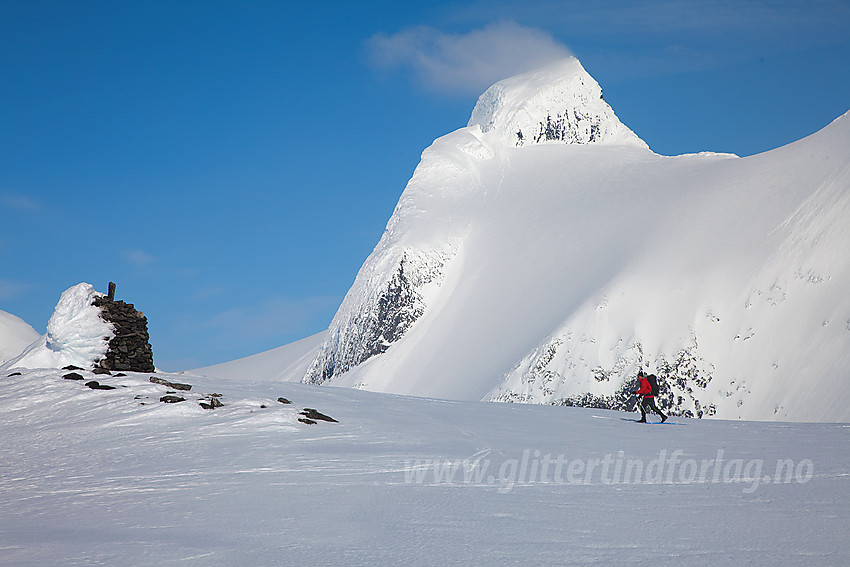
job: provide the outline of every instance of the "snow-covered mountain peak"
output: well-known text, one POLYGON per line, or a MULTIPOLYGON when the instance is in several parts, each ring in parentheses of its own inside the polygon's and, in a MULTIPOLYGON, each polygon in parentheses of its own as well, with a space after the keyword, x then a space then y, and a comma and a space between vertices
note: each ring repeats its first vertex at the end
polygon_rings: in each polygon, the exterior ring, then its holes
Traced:
POLYGON ((589 75, 576 58, 569 57, 536 70, 499 81, 481 95, 472 113, 468 126, 479 126, 484 133, 495 132, 507 145, 516 146, 540 143, 595 144, 600 143, 648 147, 646 143, 620 121, 610 106, 603 100, 600 85, 589 75))
POLYGON ((744 419, 846 421, 850 360, 850 232, 850 114, 798 142, 750 157, 706 153, 660 157, 622 123, 601 96, 601 89, 573 57, 495 84, 481 96, 468 125, 435 140, 422 156, 377 246, 363 265, 326 333, 285 367, 292 369, 288 380, 455 400, 490 400, 632 410, 637 369, 650 370, 661 378, 660 407, 672 415, 744 419))

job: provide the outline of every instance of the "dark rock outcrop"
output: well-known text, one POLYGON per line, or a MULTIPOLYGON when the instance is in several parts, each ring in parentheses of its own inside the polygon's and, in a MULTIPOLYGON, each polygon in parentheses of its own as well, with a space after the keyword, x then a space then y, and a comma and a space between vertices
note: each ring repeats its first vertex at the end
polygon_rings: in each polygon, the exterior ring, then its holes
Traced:
POLYGON ((192 389, 192 385, 188 384, 173 382, 168 381, 164 379, 156 377, 150 377, 149 380, 150 382, 168 387, 176 390, 185 391, 189 391, 192 389))
POLYGON ((166 395, 160 398, 160 402, 167 403, 177 403, 184 402, 185 398, 179 396, 173 395, 166 395))
POLYGON ((334 320, 326 342, 322 347, 302 380, 306 383, 321 384, 386 351, 403 336, 425 312, 425 300, 420 292, 425 285, 442 281, 444 267, 450 256, 437 253, 405 250, 388 279, 381 283, 364 282, 365 289, 360 292, 361 300, 351 299, 352 305, 344 303, 334 320))
POLYGON ((223 407, 225 405, 219 400, 220 395, 216 394, 211 394, 202 399, 198 404, 204 409, 211 410, 219 407, 223 407))
POLYGON ((117 388, 109 385, 101 384, 96 381, 88 381, 85 385, 91 389, 100 390, 112 390, 117 388))
POLYGON ((311 420, 319 420, 337 423, 338 421, 311 408, 305 408, 300 414, 311 420))
POLYGON ((84 379, 84 378, 81 374, 74 372, 70 372, 70 373, 63 375, 63 378, 67 380, 75 380, 80 381, 84 379))

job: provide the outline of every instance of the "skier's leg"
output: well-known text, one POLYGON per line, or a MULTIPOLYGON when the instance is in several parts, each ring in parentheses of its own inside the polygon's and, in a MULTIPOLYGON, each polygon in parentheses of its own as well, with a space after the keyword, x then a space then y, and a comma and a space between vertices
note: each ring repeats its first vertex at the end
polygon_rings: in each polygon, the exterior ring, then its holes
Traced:
POLYGON ((656 405, 654 399, 655 398, 650 398, 651 409, 662 418, 662 422, 666 421, 667 417, 656 405))

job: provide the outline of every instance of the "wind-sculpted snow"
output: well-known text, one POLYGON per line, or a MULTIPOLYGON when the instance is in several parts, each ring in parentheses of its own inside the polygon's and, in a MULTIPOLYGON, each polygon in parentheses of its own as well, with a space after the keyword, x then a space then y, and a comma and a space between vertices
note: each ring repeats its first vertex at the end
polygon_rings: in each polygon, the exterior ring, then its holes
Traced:
MULTIPOLYGON (((249 371, 225 380, 194 373, 164 374, 88 375, 115 389, 99 390, 63 378, 63 371, 42 369, 0 373, 0 542, 0 563, 5 567, 104 565, 126 567, 410 566, 503 565, 646 565, 672 567, 699 565, 795 566, 850 565, 850 438, 847 424, 786 424, 673 418, 662 424, 636 424, 637 415, 593 409, 435 400, 266 380, 249 371), (191 385, 183 402, 164 403, 173 384, 191 385), (222 405, 204 410, 204 400, 219 399, 222 405), (337 421, 309 420, 316 411, 337 421)), ((303 352, 288 352, 293 364, 303 352)))
POLYGON ((101 318, 99 309, 92 304, 95 298, 105 295, 96 291, 90 284, 81 283, 63 292, 48 323, 46 334, 27 348, 18 356, 3 364, 0 369, 19 367, 30 368, 58 368, 68 364, 87 368, 104 356, 108 349, 108 343, 113 335, 113 327, 101 318))

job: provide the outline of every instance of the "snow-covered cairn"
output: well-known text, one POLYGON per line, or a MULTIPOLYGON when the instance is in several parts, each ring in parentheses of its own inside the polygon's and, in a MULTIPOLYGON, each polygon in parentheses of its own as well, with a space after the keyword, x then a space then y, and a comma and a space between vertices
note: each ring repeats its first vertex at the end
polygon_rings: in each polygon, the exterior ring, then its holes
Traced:
POLYGON ((57 368, 72 365, 82 368, 98 368, 143 372, 155 371, 145 316, 131 304, 114 300, 114 284, 110 285, 110 296, 97 292, 89 283, 80 283, 64 291, 47 325, 47 332, 23 351, 19 356, 0 365, 0 369, 19 367, 26 368, 57 368))
POLYGON ((113 326, 113 335, 108 344, 108 349, 104 357, 95 364, 109 370, 120 370, 140 372, 154 372, 153 356, 147 326, 147 319, 141 311, 136 310, 134 305, 114 299, 115 285, 110 282, 109 295, 105 296, 101 295, 95 297, 92 304, 100 309, 100 317, 113 326))

